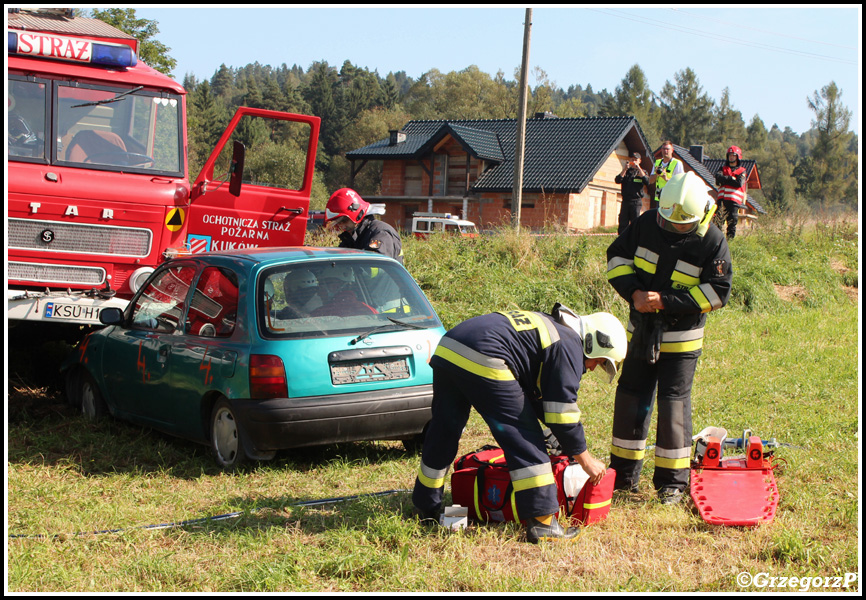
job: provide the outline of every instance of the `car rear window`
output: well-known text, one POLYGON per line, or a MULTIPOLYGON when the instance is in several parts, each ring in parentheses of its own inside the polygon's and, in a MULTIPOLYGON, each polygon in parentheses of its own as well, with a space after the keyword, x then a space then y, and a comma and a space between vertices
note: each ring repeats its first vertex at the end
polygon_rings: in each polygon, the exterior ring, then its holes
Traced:
POLYGON ((440 321, 420 289, 405 269, 397 263, 362 260, 331 260, 296 263, 269 268, 260 274, 257 290, 257 311, 260 333, 266 338, 305 337, 354 334, 385 326, 402 329, 401 323, 409 327, 431 328, 440 326, 440 321))

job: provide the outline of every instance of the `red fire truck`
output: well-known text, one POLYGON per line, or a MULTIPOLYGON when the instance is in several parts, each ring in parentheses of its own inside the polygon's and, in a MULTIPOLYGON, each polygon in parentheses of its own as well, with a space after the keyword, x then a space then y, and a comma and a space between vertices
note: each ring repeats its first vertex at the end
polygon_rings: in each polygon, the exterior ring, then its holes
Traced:
POLYGON ((138 40, 100 21, 61 13, 22 10, 8 13, 7 316, 11 323, 18 320, 99 325, 99 311, 108 306, 123 306, 163 258, 181 253, 258 246, 302 246, 307 219, 320 121, 315 117, 240 107, 195 181, 191 184, 187 159, 186 91, 178 83, 138 60, 138 40), (286 141, 293 143, 293 160, 285 160, 287 150, 286 141), (240 140, 254 137, 257 143, 244 147, 240 140))

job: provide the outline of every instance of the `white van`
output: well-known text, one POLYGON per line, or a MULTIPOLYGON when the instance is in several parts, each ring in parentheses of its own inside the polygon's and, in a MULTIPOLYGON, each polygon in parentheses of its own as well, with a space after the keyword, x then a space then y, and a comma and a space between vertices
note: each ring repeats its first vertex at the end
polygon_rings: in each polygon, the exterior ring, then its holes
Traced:
POLYGON ((432 233, 448 233, 465 237, 477 237, 478 231, 474 223, 470 221, 461 219, 448 213, 425 213, 417 212, 413 214, 412 227, 412 231, 413 235, 419 238, 425 238, 432 233))

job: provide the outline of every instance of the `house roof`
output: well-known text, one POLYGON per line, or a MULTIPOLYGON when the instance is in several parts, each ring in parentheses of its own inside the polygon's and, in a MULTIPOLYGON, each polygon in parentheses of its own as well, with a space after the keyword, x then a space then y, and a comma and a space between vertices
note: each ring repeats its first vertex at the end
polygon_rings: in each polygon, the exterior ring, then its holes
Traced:
MULTIPOLYGON (((628 149, 649 156, 649 145, 634 117, 545 118, 527 119, 525 143, 523 189, 530 192, 581 192, 593 178, 600 167, 624 140, 628 149)), ((410 121, 400 130, 407 135, 405 141, 392 145, 387 139, 347 153, 346 157, 352 160, 364 159, 373 160, 395 159, 420 160, 428 157, 433 148, 447 135, 451 135, 472 156, 493 163, 474 184, 473 191, 480 192, 510 191, 513 186, 514 158, 516 147, 516 119, 491 120, 410 121)))

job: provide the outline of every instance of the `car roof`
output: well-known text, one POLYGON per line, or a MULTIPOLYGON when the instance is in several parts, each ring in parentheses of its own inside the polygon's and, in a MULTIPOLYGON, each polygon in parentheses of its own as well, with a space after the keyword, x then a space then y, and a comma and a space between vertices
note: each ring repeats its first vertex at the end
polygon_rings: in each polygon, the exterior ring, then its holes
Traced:
MULTIPOLYGON (((373 252, 345 248, 329 247, 259 247, 195 254, 193 258, 216 258, 239 259, 256 263, 283 262, 291 262, 322 259, 331 259, 339 257, 350 259, 355 258, 364 258, 376 260, 393 260, 386 256, 373 252)), ((181 255, 178 259, 185 258, 181 255)))

